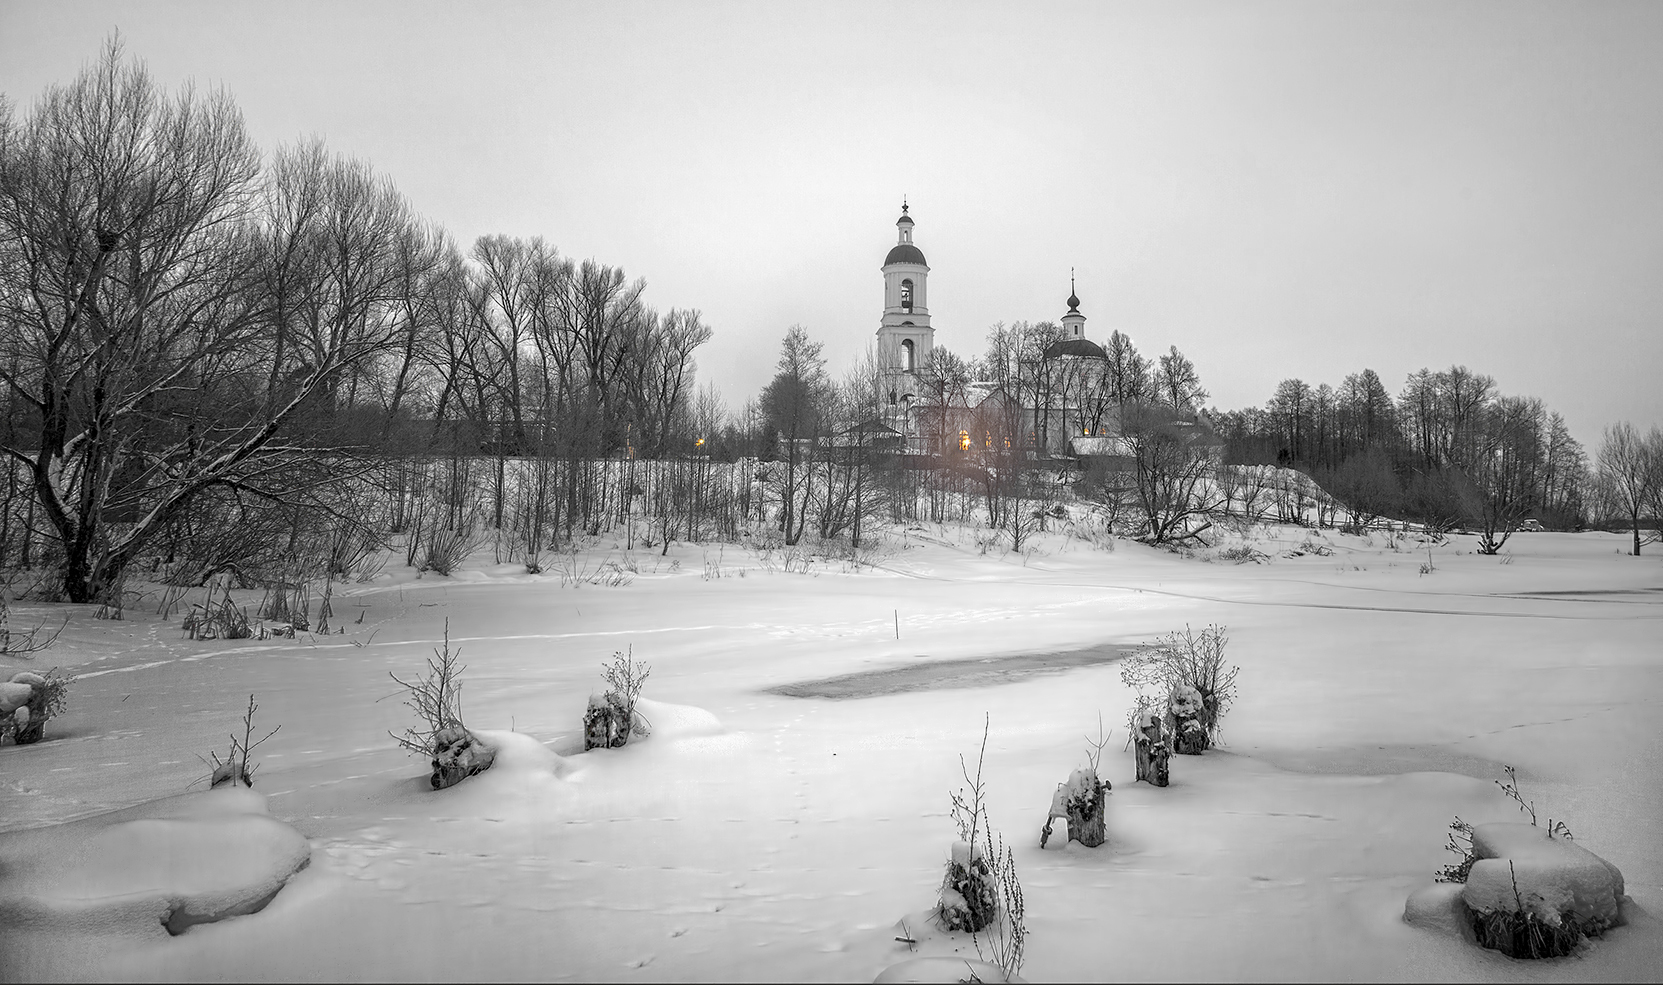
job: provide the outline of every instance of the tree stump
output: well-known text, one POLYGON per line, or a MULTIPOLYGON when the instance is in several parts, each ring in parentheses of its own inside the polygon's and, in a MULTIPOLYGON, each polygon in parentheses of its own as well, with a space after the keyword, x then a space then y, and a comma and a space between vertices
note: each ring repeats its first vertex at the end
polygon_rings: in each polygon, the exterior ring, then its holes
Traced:
POLYGON ((444 789, 490 767, 494 760, 494 750, 464 728, 453 727, 442 730, 434 736, 431 783, 432 789, 444 789))
POLYGON ((943 930, 979 932, 993 921, 998 905, 995 878, 986 861, 979 852, 973 852, 967 843, 960 841, 954 844, 941 890, 938 911, 943 930))
POLYGON ((19 707, 14 713, 14 742, 18 745, 24 745, 36 743, 43 738, 46 715, 31 715, 29 707, 19 707))
POLYGON ((1160 713, 1150 712, 1143 716, 1135 736, 1136 780, 1149 782, 1158 787, 1166 787, 1169 783, 1169 761, 1171 750, 1160 713))
POLYGON ((1040 846, 1044 848, 1052 832, 1052 821, 1060 816, 1068 822, 1068 841, 1078 841, 1086 847, 1099 847, 1106 842, 1106 794, 1111 788, 1111 783, 1101 780, 1089 770, 1076 770, 1068 782, 1058 785, 1046 824, 1042 831, 1040 846))
POLYGON ((624 746, 628 741, 633 728, 632 716, 621 695, 616 692, 590 695, 584 718, 584 731, 585 751, 597 748, 616 748, 624 746))
POLYGON ((1183 755, 1199 755, 1210 746, 1208 733, 1204 720, 1205 707, 1201 694, 1193 686, 1181 685, 1173 691, 1169 702, 1170 712, 1174 723, 1173 736, 1174 751, 1183 755))
POLYGON ((0 683, 0 714, 10 721, 8 725, 0 734, 9 731, 17 746, 37 743, 43 738, 45 724, 49 717, 48 685, 44 678, 31 672, 19 672, 8 682, 0 683))

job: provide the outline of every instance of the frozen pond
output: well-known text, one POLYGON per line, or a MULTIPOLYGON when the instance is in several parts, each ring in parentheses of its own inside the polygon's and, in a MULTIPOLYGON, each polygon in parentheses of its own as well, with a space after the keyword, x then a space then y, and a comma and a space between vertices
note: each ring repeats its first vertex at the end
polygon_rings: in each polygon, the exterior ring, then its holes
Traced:
MULTIPOLYGON (((1641 911, 1663 914, 1663 664, 1660 560, 1623 556, 1613 535, 1535 535, 1503 559, 1475 555, 1468 537, 1412 554, 1335 533, 1335 556, 1281 557, 1308 534, 1296 528, 1246 544, 1275 559, 1262 565, 1207 563, 1121 541, 1112 553, 1047 533, 1030 556, 982 554, 972 529, 928 541, 892 543, 880 569, 809 574, 772 571, 730 546, 722 577, 703 577, 706 547, 674 544, 673 567, 644 552, 633 584, 579 589, 481 557, 449 578, 421 577, 394 562, 373 583, 336 586, 345 634, 293 640, 186 640, 174 619, 135 605, 122 622, 92 619, 93 607, 14 606, 15 624, 72 622, 44 660, 80 675, 67 712, 37 745, 0 749, 0 980, 292 980, 868 981, 900 960, 975 951, 929 925, 954 831, 949 802, 987 735, 988 820, 1013 850, 1028 905, 1028 980, 1657 980, 1663 934, 1654 916, 1612 931, 1577 957, 1530 968, 1403 922, 1404 902, 1446 862, 1447 825, 1519 820, 1493 782, 1511 764, 1538 812, 1569 822, 1579 843, 1619 866, 1641 911), (306 839, 309 860, 262 912, 170 934, 125 895, 141 871, 108 870, 85 852, 108 814, 199 789, 209 751, 221 751, 253 693, 262 729, 283 726, 257 753, 256 804, 306 839), (1123 723, 1133 700, 1117 661, 1165 633, 1225 624, 1240 677, 1219 750, 1176 761, 1169 789, 1135 783, 1123 723), (447 791, 428 788, 426 762, 401 752, 390 738, 413 722, 388 675, 411 676, 442 645, 446 623, 466 669, 465 720, 500 746, 495 767, 447 791), (612 653, 648 662, 651 736, 624 749, 580 753, 582 714, 612 653), (1054 791, 1084 759, 1102 722, 1109 842, 1099 850, 1038 839, 1054 791)), ((622 557, 623 546, 598 543, 595 557, 622 557)))

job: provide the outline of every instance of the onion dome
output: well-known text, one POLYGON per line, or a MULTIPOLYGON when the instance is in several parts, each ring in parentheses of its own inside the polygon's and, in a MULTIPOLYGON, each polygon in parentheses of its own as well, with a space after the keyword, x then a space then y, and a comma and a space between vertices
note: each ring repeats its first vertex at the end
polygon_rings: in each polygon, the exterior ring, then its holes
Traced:
POLYGON ((927 266, 924 254, 914 245, 907 243, 895 245, 888 253, 884 262, 885 266, 898 263, 910 263, 927 266))

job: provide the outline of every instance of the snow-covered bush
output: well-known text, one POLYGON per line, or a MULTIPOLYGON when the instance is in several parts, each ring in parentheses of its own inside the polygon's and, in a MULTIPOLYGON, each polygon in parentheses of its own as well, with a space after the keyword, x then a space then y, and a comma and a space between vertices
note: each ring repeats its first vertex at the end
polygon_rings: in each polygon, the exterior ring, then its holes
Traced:
POLYGON ((937 909, 940 924, 945 930, 979 932, 992 921, 997 911, 999 898, 996 874, 988 859, 989 835, 985 801, 986 788, 982 776, 988 730, 986 722, 977 771, 973 779, 961 755, 961 772, 968 786, 951 795, 951 815, 958 829, 959 838, 952 846, 941 889, 937 909))
POLYGON ((431 658, 427 661, 428 675, 416 681, 406 681, 389 672, 389 676, 405 690, 405 705, 415 712, 425 728, 408 727, 402 736, 392 735, 401 747, 414 754, 430 758, 432 767, 430 782, 434 789, 446 788, 490 767, 494 758, 492 749, 467 729, 462 720, 460 692, 462 687, 461 674, 467 668, 459 663, 460 650, 453 652, 448 645, 448 618, 445 622, 443 648, 434 651, 437 662, 431 658))
POLYGON ((978 955, 998 966, 1006 981, 1016 980, 1024 959, 1026 935, 1025 904, 1012 850, 991 829, 986 810, 986 789, 983 772, 989 723, 984 722, 984 733, 974 778, 961 755, 961 772, 967 785, 951 796, 951 812, 960 836, 953 844, 940 891, 936 914, 943 930, 971 932, 978 955), (988 952, 982 951, 985 936, 988 952))
POLYGON ((631 648, 627 651, 615 651, 610 662, 603 665, 603 678, 608 686, 607 692, 590 695, 583 722, 585 749, 623 747, 632 736, 645 737, 650 734, 650 723, 638 712, 637 703, 651 668, 647 663, 634 661, 631 648))
POLYGON ((67 694, 74 679, 54 668, 43 675, 26 671, 15 673, 8 682, 0 683, 0 741, 9 736, 16 745, 37 743, 43 737, 45 722, 66 710, 67 694))
POLYGON ((1186 626, 1185 631, 1169 633, 1122 662, 1121 679, 1138 695, 1138 705, 1127 718, 1133 740, 1141 733, 1146 704, 1166 707, 1165 730, 1172 734, 1177 752, 1196 755, 1219 742, 1220 721, 1237 694, 1235 682, 1239 668, 1225 663, 1224 652, 1228 639, 1223 626, 1209 625, 1198 634, 1186 626))

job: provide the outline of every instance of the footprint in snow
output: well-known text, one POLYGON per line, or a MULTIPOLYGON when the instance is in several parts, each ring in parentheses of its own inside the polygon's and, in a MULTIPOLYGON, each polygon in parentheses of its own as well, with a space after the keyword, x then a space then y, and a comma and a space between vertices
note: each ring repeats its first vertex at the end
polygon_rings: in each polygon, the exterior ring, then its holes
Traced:
POLYGON ((646 956, 634 959, 628 962, 628 967, 639 969, 644 968, 651 964, 655 959, 657 955, 648 955, 646 956))

